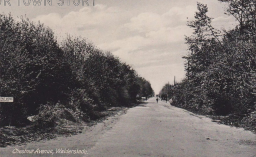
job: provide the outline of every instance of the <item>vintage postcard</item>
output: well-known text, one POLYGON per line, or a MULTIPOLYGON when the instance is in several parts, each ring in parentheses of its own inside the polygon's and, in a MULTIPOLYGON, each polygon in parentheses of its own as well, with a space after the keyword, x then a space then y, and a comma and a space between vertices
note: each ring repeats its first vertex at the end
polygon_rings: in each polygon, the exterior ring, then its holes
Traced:
POLYGON ((250 0, 0 0, 0 157, 23 157, 46 156, 61 157, 65 156, 76 157, 212 157, 256 157, 256 34, 256 0, 250 0))

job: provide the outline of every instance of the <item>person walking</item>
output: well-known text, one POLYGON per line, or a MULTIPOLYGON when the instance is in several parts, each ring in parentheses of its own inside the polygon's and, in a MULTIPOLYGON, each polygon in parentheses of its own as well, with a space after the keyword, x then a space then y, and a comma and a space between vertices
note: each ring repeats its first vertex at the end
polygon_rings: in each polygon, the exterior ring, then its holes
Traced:
POLYGON ((158 104, 158 96, 156 99, 156 100, 158 104))

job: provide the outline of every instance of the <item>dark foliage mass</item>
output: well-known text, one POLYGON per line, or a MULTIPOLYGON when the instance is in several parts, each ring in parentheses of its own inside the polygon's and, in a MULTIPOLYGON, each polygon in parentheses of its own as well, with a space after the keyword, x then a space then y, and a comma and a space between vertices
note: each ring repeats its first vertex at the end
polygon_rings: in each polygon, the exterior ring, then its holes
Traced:
POLYGON ((0 103, 0 122, 1 126, 10 125, 19 126, 28 124, 27 116, 33 116, 33 121, 39 126, 44 127, 51 127, 55 126, 59 123, 58 119, 67 116, 70 121, 75 122, 82 120, 86 121, 97 118, 97 113, 105 110, 111 107, 129 106, 137 102, 138 97, 148 97, 154 94, 149 82, 138 76, 136 72, 128 65, 122 62, 110 53, 101 51, 84 39, 68 37, 59 45, 52 30, 39 23, 35 24, 24 18, 21 17, 19 21, 15 21, 11 15, 0 15, 0 93, 2 97, 14 97, 14 103, 0 103))
POLYGON ((227 1, 221 0, 221 2, 229 4, 225 12, 229 15, 235 17, 238 23, 234 29, 221 31, 213 28, 211 24, 212 18, 207 16, 208 9, 207 5, 198 3, 197 6, 198 10, 195 14, 195 20, 188 22, 188 26, 194 30, 193 35, 186 37, 186 43, 188 46, 189 54, 183 57, 186 61, 185 67, 186 71, 186 79, 175 85, 171 85, 167 88, 168 84, 162 89, 161 93, 168 93, 169 97, 173 99, 173 105, 181 107, 201 113, 213 115, 218 115, 224 117, 228 117, 234 121, 236 125, 249 127, 255 131, 256 123, 256 108, 255 103, 256 85, 255 87, 256 79, 256 14, 256 1, 252 0, 231 0, 227 1), (165 90, 169 88, 169 92, 165 90))

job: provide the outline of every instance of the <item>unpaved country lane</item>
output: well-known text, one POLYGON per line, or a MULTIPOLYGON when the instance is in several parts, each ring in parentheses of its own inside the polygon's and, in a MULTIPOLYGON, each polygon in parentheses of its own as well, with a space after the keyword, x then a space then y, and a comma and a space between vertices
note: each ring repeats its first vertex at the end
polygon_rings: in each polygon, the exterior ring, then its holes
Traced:
POLYGON ((164 102, 156 103, 155 98, 153 98, 139 106, 129 109, 126 114, 122 114, 109 118, 103 122, 87 129, 81 134, 69 137, 61 137, 48 141, 31 143, 21 146, 15 146, 4 148, 0 148, 0 157, 14 157, 55 156, 60 157, 64 156, 77 157, 256 157, 256 135, 248 131, 223 125, 220 125, 203 116, 194 115, 187 111, 171 106, 164 102), (57 148, 86 150, 86 154, 82 155, 60 154, 56 153, 52 155, 44 154, 13 154, 12 151, 16 148, 21 150, 28 149, 28 150, 35 149, 48 150, 57 148))
POLYGON ((103 136, 96 144, 93 148, 89 150, 86 156, 91 157, 141 157, 145 156, 160 157, 239 157, 256 157, 256 135, 248 131, 214 123, 210 119, 203 116, 193 116, 190 112, 171 106, 164 102, 156 103, 154 97, 146 103, 140 106, 130 109, 111 130, 107 131, 103 136))

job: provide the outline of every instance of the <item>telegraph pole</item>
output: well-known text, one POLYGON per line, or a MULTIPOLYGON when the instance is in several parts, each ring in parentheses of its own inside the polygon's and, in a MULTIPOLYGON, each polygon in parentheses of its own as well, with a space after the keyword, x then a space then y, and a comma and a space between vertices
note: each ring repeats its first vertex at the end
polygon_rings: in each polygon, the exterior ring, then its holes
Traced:
POLYGON ((167 95, 166 102, 168 98, 169 88, 169 82, 168 80, 167 91, 167 95))
POLYGON ((189 74, 190 76, 189 69, 190 71, 189 67, 190 65, 189 64, 189 59, 188 62, 188 81, 189 79, 189 74))

